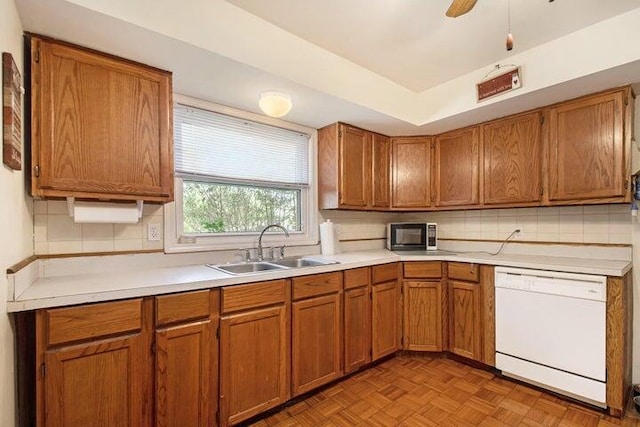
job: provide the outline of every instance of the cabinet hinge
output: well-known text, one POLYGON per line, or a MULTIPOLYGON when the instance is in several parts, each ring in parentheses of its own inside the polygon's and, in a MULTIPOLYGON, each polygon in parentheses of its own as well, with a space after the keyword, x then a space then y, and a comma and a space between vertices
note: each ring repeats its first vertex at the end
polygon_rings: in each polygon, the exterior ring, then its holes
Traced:
POLYGON ((342 130, 338 130, 338 138, 341 138, 342 136, 342 130))
POLYGON ((626 94, 626 92, 623 96, 624 105, 627 106, 629 102, 628 97, 626 94))
POLYGON ((156 345, 156 341, 154 340, 151 344, 151 351, 153 355, 155 355, 157 350, 156 345))
POLYGON ((624 187, 624 188, 626 191, 629 187, 629 180, 625 180, 624 187))
POLYGON ((40 59, 40 50, 38 47, 34 52, 34 61, 35 63, 39 63, 40 59))
POLYGON ((220 337, 220 326, 218 326, 216 330, 216 338, 219 339, 220 337))
POLYGON ((39 165, 35 165, 34 168, 34 173, 35 177, 39 177, 40 175, 40 167, 39 165))
POLYGON ((540 187, 540 196, 543 196, 544 194, 544 188, 542 187, 540 187))
POLYGON ((44 378, 46 374, 46 367, 44 363, 43 362, 40 366, 40 374, 41 378, 44 378))

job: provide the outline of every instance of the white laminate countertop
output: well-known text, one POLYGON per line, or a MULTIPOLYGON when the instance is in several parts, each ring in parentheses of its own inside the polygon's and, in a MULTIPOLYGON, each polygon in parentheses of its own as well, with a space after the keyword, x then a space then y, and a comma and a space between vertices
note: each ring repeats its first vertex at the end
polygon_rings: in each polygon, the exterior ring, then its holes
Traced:
MULTIPOLYGON (((138 268, 119 271, 110 267, 98 273, 94 265, 90 273, 49 276, 37 273, 40 269, 36 265, 26 272, 8 275, 14 291, 7 304, 9 313, 43 308, 154 295, 217 287, 335 271, 399 261, 456 261, 482 264, 611 276, 622 276, 631 269, 631 261, 625 260, 569 257, 529 254, 510 254, 492 255, 481 252, 452 254, 440 253, 435 255, 417 254, 399 254, 379 249, 375 250, 352 252, 329 256, 314 255, 309 257, 338 261, 339 264, 284 270, 275 270, 253 274, 241 275, 227 274, 201 264, 169 266, 163 267, 142 265, 138 268), (18 286, 17 282, 24 282, 24 286, 18 286)), ((92 261, 87 258, 87 264, 101 261, 92 261)))

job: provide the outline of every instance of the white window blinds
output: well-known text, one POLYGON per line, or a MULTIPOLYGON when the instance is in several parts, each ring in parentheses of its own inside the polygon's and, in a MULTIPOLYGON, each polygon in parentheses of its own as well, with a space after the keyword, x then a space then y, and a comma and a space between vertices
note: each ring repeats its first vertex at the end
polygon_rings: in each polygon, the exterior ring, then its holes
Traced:
POLYGON ((254 183, 276 183, 305 186, 309 184, 309 135, 268 125, 249 121, 193 107, 177 104, 174 111, 175 172, 183 176, 200 176, 227 181, 254 183))

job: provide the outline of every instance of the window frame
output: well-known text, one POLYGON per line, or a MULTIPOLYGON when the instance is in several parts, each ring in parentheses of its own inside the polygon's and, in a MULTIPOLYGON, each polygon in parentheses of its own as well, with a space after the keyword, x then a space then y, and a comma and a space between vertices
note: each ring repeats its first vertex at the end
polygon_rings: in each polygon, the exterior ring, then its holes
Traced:
MULTIPOLYGON (((301 220, 303 228, 302 232, 290 232, 290 237, 286 239, 281 231, 267 232, 263 238, 263 245, 278 244, 286 244, 286 246, 309 246, 318 244, 317 174, 317 130, 312 128, 265 116, 178 94, 174 94, 174 104, 183 104, 206 110, 302 133, 309 134, 309 186, 301 190, 301 220)), ((182 202, 183 198, 183 179, 175 174, 174 179, 174 201, 164 205, 164 252, 172 253, 223 250, 256 247, 259 233, 222 233, 218 235, 194 235, 182 236, 183 216, 182 202)))

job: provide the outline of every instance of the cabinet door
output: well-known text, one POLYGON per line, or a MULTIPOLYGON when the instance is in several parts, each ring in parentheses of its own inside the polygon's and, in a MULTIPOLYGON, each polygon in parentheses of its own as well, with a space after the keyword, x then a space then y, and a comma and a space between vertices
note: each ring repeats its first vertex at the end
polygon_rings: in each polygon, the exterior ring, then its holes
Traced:
POLYGON ((122 337, 98 341, 45 351, 44 360, 46 373, 44 381, 45 423, 48 427, 128 426, 133 427, 149 425, 148 414, 145 413, 145 403, 144 386, 146 382, 148 353, 144 347, 144 341, 139 333, 122 337))
POLYGON ((370 291, 368 286, 344 291, 344 367, 345 373, 351 372, 365 365, 371 361, 371 324, 370 291))
POLYGON ((625 164, 623 119, 624 115, 624 93, 620 91, 584 98, 571 102, 564 103, 549 110, 549 169, 550 201, 560 201, 625 197, 625 164))
POLYGON ((503 119, 482 126, 484 151, 484 204, 511 204, 540 202, 542 197, 541 164, 542 149, 541 138, 542 116, 540 111, 503 119))
POLYGON ((209 426, 215 418, 215 396, 212 391, 217 380, 216 370, 212 368, 215 359, 214 352, 218 348, 210 319, 156 330, 156 426, 209 426))
POLYGON ((403 339, 404 349, 416 351, 442 351, 442 286, 440 281, 404 281, 404 332, 403 339))
POLYGON ((370 155, 371 133, 363 130, 344 125, 340 125, 340 193, 339 202, 341 207, 366 208, 368 204, 370 183, 371 165, 370 155))
POLYGON ((474 127, 459 131, 455 131, 438 136, 435 141, 434 166, 434 172, 433 177, 435 189, 435 206, 449 206, 472 205, 479 203, 479 145, 478 128, 474 127))
POLYGON ((371 184, 371 207, 376 208, 389 208, 390 204, 390 167, 391 145, 390 138, 379 134, 374 134, 372 139, 371 184))
POLYGON ((341 296, 338 292, 334 294, 293 302, 292 308, 292 392, 294 396, 306 392, 340 377, 341 373, 341 354, 342 350, 341 333, 341 296))
POLYGON ((481 354, 482 336, 480 306, 480 286, 476 283, 470 283, 454 280, 449 280, 450 321, 450 325, 449 329, 450 335, 449 345, 452 352, 461 356, 476 360, 481 361, 481 354))
POLYGON ((32 191, 35 196, 74 196, 79 197, 161 201, 170 201, 173 197, 173 176, 171 82, 169 73, 120 59, 49 40, 43 40, 33 37, 32 42, 32 153, 34 166, 32 191))
POLYGON ((397 281, 393 281, 375 285, 372 288, 372 360, 376 360, 387 355, 395 353, 399 347, 400 319, 399 308, 399 294, 397 281))
POLYGON ((220 353, 220 396, 221 426, 235 424, 289 400, 290 358, 290 346, 288 322, 288 311, 284 305, 225 316, 221 318, 220 353))
POLYGON ((424 208, 431 206, 430 177, 431 149, 432 138, 392 138, 392 208, 424 208))

